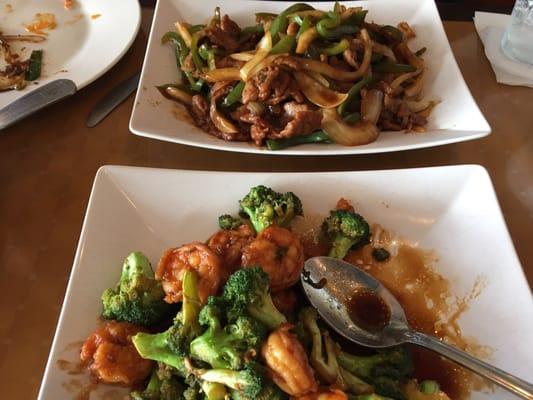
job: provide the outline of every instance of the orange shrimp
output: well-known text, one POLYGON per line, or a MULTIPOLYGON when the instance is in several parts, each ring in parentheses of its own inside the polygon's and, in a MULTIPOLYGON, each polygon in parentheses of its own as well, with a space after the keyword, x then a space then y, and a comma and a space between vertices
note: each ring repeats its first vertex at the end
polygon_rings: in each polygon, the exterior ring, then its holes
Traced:
POLYGON ((162 256, 160 260, 155 275, 157 280, 161 280, 163 288, 166 294, 165 301, 169 303, 181 302, 183 296, 182 291, 182 282, 185 271, 190 270, 196 272, 198 279, 198 286, 200 301, 205 302, 210 295, 216 295, 223 282, 225 275, 220 257, 212 250, 204 244, 199 242, 195 242, 176 248, 172 248, 166 251, 162 256))
POLYGON ((262 347, 261 354, 265 361, 272 379, 281 389, 292 396, 302 396, 306 394, 316 392, 318 385, 304 349, 294 334, 289 331, 292 326, 289 324, 282 324, 276 330, 271 333, 262 347))
POLYGON ((270 276, 270 287, 273 292, 285 289, 295 284, 298 280, 304 264, 304 251, 303 246, 297 236, 289 230, 273 225, 272 225, 260 232, 256 239, 243 249, 242 260, 243 267, 254 266, 260 266, 270 276))
POLYGON ((142 358, 138 353, 131 340, 132 336, 139 332, 145 332, 144 328, 124 322, 109 321, 102 326, 96 329, 83 344, 80 354, 80 358, 82 362, 90 364, 89 369, 98 379, 106 383, 119 383, 131 386, 144 380, 150 373, 153 366, 153 362, 142 358))
POLYGON ((208 240, 207 245, 220 256, 228 275, 235 271, 240 266, 242 253, 243 248, 247 245, 254 239, 255 233, 251 227, 245 224, 244 224, 233 230, 220 230, 211 236, 208 240))

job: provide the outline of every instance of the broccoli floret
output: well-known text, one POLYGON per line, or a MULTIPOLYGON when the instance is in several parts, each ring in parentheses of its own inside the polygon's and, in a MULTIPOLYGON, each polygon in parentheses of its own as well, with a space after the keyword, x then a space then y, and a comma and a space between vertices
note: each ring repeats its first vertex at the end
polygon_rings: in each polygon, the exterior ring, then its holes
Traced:
POLYGON ((255 229, 258 233, 272 224, 276 224, 284 227, 288 226, 294 217, 303 215, 303 210, 301 201, 293 192, 279 193, 263 185, 259 185, 251 188, 249 193, 239 202, 241 214, 247 215, 255 229))
POLYGON ((275 306, 272 300, 269 290, 269 276, 259 267, 242 268, 231 275, 224 286, 223 297, 234 310, 229 312, 235 316, 241 315, 246 309, 250 316, 262 323, 269 329, 274 329, 284 322, 287 322, 285 317, 275 306))
POLYGON ((154 369, 147 385, 144 391, 134 391, 130 393, 130 398, 133 400, 173 400, 181 398, 185 388, 182 382, 171 372, 169 367, 159 363, 159 367, 154 369))
POLYGON ((228 369, 219 369, 197 370, 195 374, 198 378, 204 381, 223 384, 229 388, 240 392, 245 396, 249 398, 255 398, 262 391, 264 384, 264 379, 263 372, 255 363, 248 363, 245 368, 239 371, 228 369))
POLYGON ((208 363, 214 368, 220 368, 239 369, 243 366, 245 354, 251 350, 257 351, 259 346, 266 336, 266 330, 262 325, 250 317, 244 316, 238 316, 234 323, 229 323, 222 327, 225 308, 222 304, 221 299, 216 297, 210 297, 207 304, 203 307, 199 315, 199 324, 209 327, 203 334, 192 341, 190 345, 190 353, 192 357, 208 363))
POLYGON ((321 380, 329 384, 333 384, 352 393, 358 394, 367 393, 374 391, 372 386, 340 367, 337 360, 336 345, 329 335, 328 330, 321 331, 317 322, 318 315, 316 310, 310 307, 306 307, 301 311, 300 316, 301 324, 310 337, 311 344, 310 359, 311 364, 321 380), (323 350, 325 347, 325 354, 323 350))
POLYGON ((211 382, 203 381, 201 384, 201 388, 207 400, 223 400, 227 399, 228 395, 226 388, 223 384, 211 382))
POLYGON ((148 259, 145 255, 140 252, 133 252, 125 259, 120 279, 116 288, 109 288, 102 293, 103 313, 103 318, 130 322, 138 325, 149 326, 162 320, 170 315, 175 308, 171 305, 163 302, 164 294, 160 281, 156 281, 148 259))
POLYGON ((324 221, 322 225, 322 229, 325 235, 331 243, 331 248, 328 256, 336 258, 343 259, 346 255, 352 246, 368 243, 370 235, 370 229, 368 224, 362 216, 354 212, 343 210, 332 210, 329 215, 324 221))
POLYGON ((264 383, 263 388, 259 394, 255 398, 249 397, 245 395, 241 392, 237 390, 231 390, 231 399, 234 400, 288 400, 289 396, 284 392, 276 385, 272 382, 265 380, 264 383))
POLYGON ((243 224, 243 222, 240 218, 231 216, 232 215, 227 214, 219 216, 218 221, 219 227, 224 230, 232 230, 236 229, 243 224))
POLYGON ((140 332, 133 336, 132 340, 138 352, 143 358, 162 362, 175 368, 180 372, 183 377, 188 376, 184 361, 189 352, 189 346, 191 341, 202 332, 198 323, 198 317, 200 310, 200 302, 198 292, 198 288, 195 273, 191 271, 187 271, 184 275, 183 280, 183 298, 182 309, 175 319, 174 325, 165 331, 157 334, 151 334, 140 332))
POLYGON ((403 388, 405 381, 412 372, 412 361, 409 353, 405 347, 400 346, 389 349, 383 350, 374 355, 366 356, 357 356, 341 352, 338 353, 337 358, 340 365, 344 369, 374 386, 375 393, 384 396, 400 399, 405 398, 403 388))

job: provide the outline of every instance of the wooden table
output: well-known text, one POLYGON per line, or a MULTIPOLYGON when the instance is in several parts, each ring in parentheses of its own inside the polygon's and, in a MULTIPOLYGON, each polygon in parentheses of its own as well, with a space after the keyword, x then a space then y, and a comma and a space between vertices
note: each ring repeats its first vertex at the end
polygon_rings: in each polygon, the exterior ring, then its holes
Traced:
MULTIPOLYGON (((278 157, 211 151, 137 137, 129 133, 128 124, 134 98, 124 103, 96 128, 85 128, 85 119, 90 110, 110 88, 141 68, 152 10, 143 9, 143 27, 131 49, 110 72, 66 102, 56 105, 5 131, 0 134, 0 377, 1 397, 7 399, 31 399, 37 395, 67 283, 93 179, 98 168, 105 164, 116 164, 170 168, 241 171, 272 171, 365 170, 457 164, 481 164, 487 168, 493 180, 504 215, 529 282, 533 284, 533 109, 533 89, 497 84, 472 22, 445 22, 445 28, 461 70, 474 97, 493 129, 493 133, 484 139, 428 149, 364 156, 312 157, 278 157)), ((506 260, 501 260, 501 267, 506 269, 506 260)))

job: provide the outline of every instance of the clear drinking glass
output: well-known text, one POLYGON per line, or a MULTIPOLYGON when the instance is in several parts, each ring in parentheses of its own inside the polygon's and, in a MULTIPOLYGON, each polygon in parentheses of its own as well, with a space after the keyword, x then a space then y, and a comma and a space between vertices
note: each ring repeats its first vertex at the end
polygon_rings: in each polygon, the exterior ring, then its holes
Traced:
POLYGON ((511 22, 507 28, 502 38, 501 46, 504 53, 509 57, 518 61, 533 64, 533 0, 516 0, 512 13, 511 22))

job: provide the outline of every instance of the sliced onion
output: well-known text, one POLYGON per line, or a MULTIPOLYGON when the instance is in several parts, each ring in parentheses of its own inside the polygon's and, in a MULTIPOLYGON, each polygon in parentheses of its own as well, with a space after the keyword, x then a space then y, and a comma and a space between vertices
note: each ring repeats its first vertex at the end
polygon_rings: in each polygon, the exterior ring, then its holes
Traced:
MULTIPOLYGON (((419 112, 417 114, 425 118, 429 117, 429 116, 434 108, 441 102, 439 101, 429 101, 429 103, 427 107, 419 112)), ((409 108, 409 103, 408 106, 409 108)))
POLYGON ((231 58, 235 60, 242 61, 246 62, 250 60, 254 57, 254 54, 251 52, 242 52, 238 53, 234 53, 230 55, 230 59, 231 58))
POLYGON ((192 38, 188 30, 189 24, 181 22, 175 22, 175 27, 178 33, 182 38, 189 49, 191 48, 192 38))
POLYGON ((405 96, 409 97, 413 97, 418 95, 422 90, 423 88, 423 84, 424 72, 422 71, 416 78, 411 86, 407 87, 404 91, 405 96))
POLYGON ((263 37, 258 44, 256 50, 255 54, 252 59, 247 62, 240 70, 240 76, 243 81, 245 81, 249 79, 251 71, 263 60, 267 57, 272 48, 272 39, 270 31, 266 31, 265 35, 263 37))
POLYGON ((352 125, 345 124, 339 117, 335 109, 323 109, 322 129, 337 143, 346 146, 354 146, 367 144, 376 140, 379 135, 379 129, 373 124, 367 121, 362 120, 352 125))
POLYGON ((394 53, 391 48, 378 42, 374 41, 372 43, 372 48, 375 53, 378 53, 390 59, 392 62, 397 63, 397 59, 394 53))
POLYGON ((298 84, 300 89, 309 100, 316 105, 323 108, 333 108, 345 101, 349 94, 336 92, 322 85, 305 72, 301 71, 295 71, 294 76, 298 84))
POLYGON ((295 52, 297 53, 295 54, 304 54, 310 45, 319 35, 315 27, 311 27, 301 34, 298 40, 295 52))
POLYGON ((228 81, 240 80, 240 74, 238 68, 220 68, 204 72, 201 76, 203 79, 209 82, 228 81))
POLYGON ((314 79, 324 86, 329 87, 330 87, 330 83, 325 77, 320 74, 313 71, 309 71, 308 74, 314 79))
POLYGON ((370 123, 374 125, 377 123, 383 107, 383 92, 375 89, 367 91, 361 102, 361 112, 362 120, 370 123))
POLYGON ((370 38, 366 29, 362 29, 361 34, 364 44, 364 57, 359 69, 356 71, 345 71, 337 69, 326 63, 317 60, 301 58, 297 59, 302 68, 316 72, 324 75, 339 81, 353 81, 363 76, 367 71, 371 61, 372 51, 372 41, 370 38))
POLYGON ((417 70, 417 71, 406 73, 400 75, 391 82, 390 86, 393 91, 393 92, 398 93, 400 92, 401 85, 406 81, 414 77, 419 74, 420 74, 421 70, 417 70))
POLYGON ((171 86, 167 86, 164 90, 167 95, 173 99, 185 104, 190 105, 192 104, 192 96, 176 87, 171 86))
POLYGON ((261 115, 264 113, 265 109, 265 108, 264 104, 259 102, 251 101, 246 106, 250 112, 256 115, 261 115))
POLYGON ((283 55, 286 55, 286 53, 281 53, 283 54, 276 54, 270 55, 265 58, 251 70, 248 76, 249 79, 256 75, 259 71, 265 68, 271 64, 274 60, 283 55))
POLYGON ((226 118, 217 110, 215 101, 211 101, 210 108, 210 112, 209 114, 212 121, 216 128, 223 133, 230 134, 234 134, 239 132, 236 126, 226 118))

